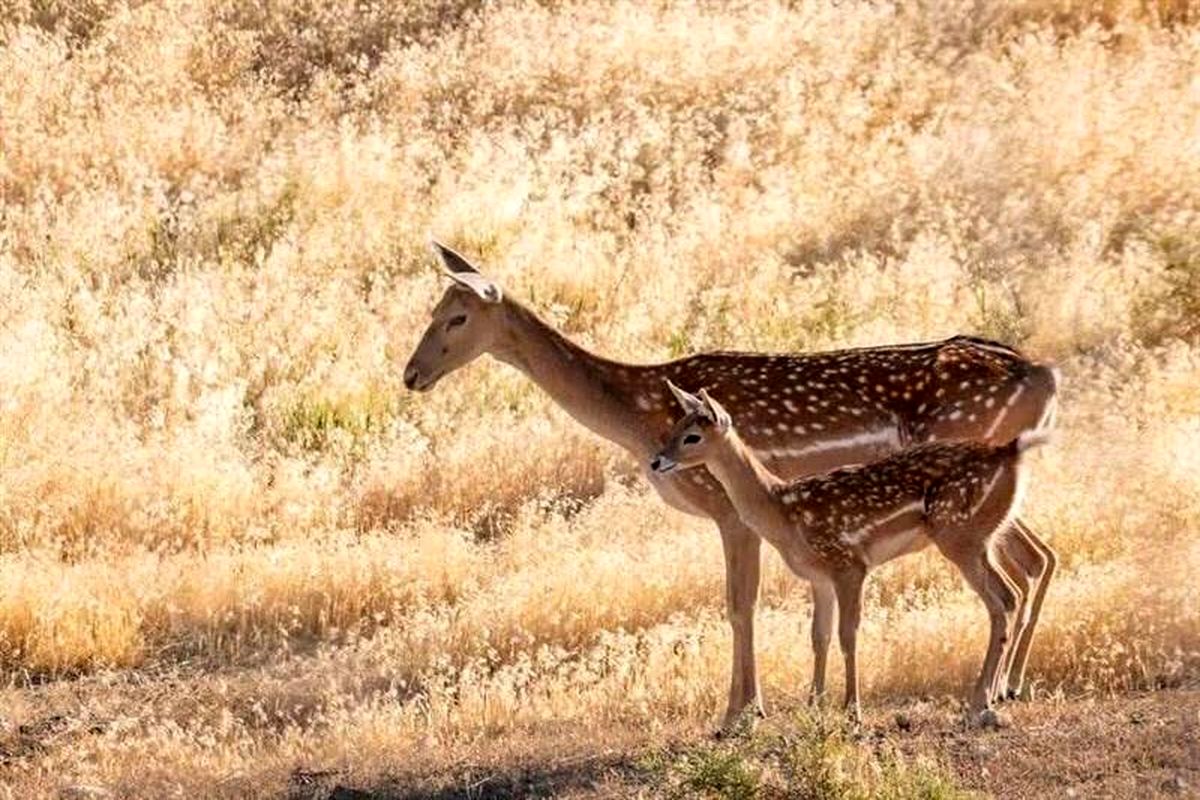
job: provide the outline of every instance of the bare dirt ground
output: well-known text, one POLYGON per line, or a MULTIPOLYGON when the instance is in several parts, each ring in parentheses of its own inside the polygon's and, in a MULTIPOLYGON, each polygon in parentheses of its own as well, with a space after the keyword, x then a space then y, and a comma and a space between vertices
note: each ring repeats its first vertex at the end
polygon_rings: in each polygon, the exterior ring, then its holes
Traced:
MULTIPOLYGON (((1200 797, 1200 686, 1097 698, 1043 699, 1008 706, 1008 728, 984 732, 968 729, 949 698, 885 705, 869 713, 858 746, 875 749, 894 748, 912 758, 925 757, 945 767, 961 788, 979 796, 1006 798, 1113 798, 1200 797)), ((670 793, 660 775, 648 766, 652 757, 682 753, 698 741, 696 731, 672 731, 650 750, 634 731, 614 732, 604 742, 584 741, 568 730, 539 735, 519 761, 491 757, 485 744, 471 761, 458 765, 451 775, 410 774, 394 776, 389 785, 368 789, 341 782, 337 774, 297 772, 292 798, 407 800, 494 800, 529 797, 610 798, 655 797, 670 793)), ((788 728, 784 711, 763 726, 776 732, 788 728)), ((739 796, 733 792, 712 792, 708 796, 739 796)))
POLYGON ((949 724, 943 715, 915 709, 909 714, 913 731, 900 739, 905 750, 942 753, 961 785, 993 796, 1030 798, 1071 797, 1141 798, 1163 796, 1200 796, 1200 690, 1196 687, 1114 697, 1077 700, 1044 700, 1011 707, 1011 727, 994 733, 969 733, 949 724))

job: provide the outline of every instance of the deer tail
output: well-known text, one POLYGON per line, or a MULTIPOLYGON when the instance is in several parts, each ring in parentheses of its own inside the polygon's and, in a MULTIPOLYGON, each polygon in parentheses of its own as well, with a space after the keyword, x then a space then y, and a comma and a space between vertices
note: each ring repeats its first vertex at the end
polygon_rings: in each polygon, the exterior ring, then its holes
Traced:
POLYGON ((1016 454, 1022 453, 1029 449, 1047 444, 1052 440, 1053 436, 1049 431, 1043 429, 1026 431, 1020 434, 1007 446, 1016 454))

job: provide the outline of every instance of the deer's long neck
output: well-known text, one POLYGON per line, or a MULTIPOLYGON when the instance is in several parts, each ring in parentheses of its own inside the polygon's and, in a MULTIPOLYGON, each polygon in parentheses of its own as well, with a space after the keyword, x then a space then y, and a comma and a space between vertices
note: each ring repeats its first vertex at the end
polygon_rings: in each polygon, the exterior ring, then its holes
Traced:
POLYGON ((715 455, 706 462, 706 467, 723 486, 740 518, 760 536, 778 547, 785 544, 789 536, 786 512, 782 506, 778 490, 784 483, 768 470, 734 431, 730 431, 715 455))
POLYGON ((596 433, 624 447, 641 458, 656 444, 643 430, 642 421, 618 378, 639 368, 600 357, 579 346, 536 316, 532 311, 513 301, 505 299, 506 327, 492 351, 494 357, 522 371, 576 420, 596 433))

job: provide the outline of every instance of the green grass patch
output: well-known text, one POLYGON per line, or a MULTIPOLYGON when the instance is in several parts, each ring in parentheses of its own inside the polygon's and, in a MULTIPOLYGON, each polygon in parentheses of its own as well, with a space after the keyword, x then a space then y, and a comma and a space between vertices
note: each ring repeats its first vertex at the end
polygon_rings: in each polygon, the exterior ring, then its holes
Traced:
POLYGON ((277 196, 258 207, 238 212, 218 220, 211 245, 223 262, 247 263, 264 261, 294 218, 298 188, 295 183, 287 182, 277 196))
POLYGON ((304 450, 320 452, 339 446, 351 452, 360 452, 369 440, 387 430, 399 411, 398 403, 391 395, 380 391, 368 390, 358 394, 337 397, 327 396, 303 396, 285 409, 279 422, 278 432, 281 439, 304 450))
POLYGON ((804 798, 808 800, 865 800, 883 797, 887 800, 959 800, 973 796, 959 788, 943 769, 928 760, 908 758, 886 741, 860 741, 837 712, 804 711, 770 724, 769 729, 723 741, 705 742, 674 753, 656 753, 641 762, 661 796, 672 798, 710 798, 714 800, 774 800, 778 798, 804 798))
POLYGON ((1193 340, 1200 338, 1200 238, 1185 234, 1163 234, 1152 242, 1153 250, 1162 264, 1161 280, 1156 290, 1140 300, 1134 307, 1133 327, 1146 342, 1155 343, 1174 338, 1193 340))
POLYGON ((1001 342, 1017 345, 1026 340, 1029 334, 1027 320, 1021 309, 1019 299, 1014 289, 1009 284, 978 280, 971 287, 975 307, 973 315, 973 331, 978 335, 1001 342))

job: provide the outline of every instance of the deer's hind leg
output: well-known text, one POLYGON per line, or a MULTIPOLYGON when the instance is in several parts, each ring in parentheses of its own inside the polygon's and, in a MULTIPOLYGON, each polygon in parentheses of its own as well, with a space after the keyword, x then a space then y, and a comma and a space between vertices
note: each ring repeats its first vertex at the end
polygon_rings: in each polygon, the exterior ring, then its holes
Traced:
MULTIPOLYGON (((1026 431, 1047 429, 1053 425, 1057 406, 1057 376, 1053 368, 1032 364, 1025 373, 992 382, 978 379, 957 384, 960 391, 953 392, 912 429, 916 441, 976 440, 995 445, 1004 444, 1026 431)), ((1011 697, 1019 696, 1023 686, 1025 669, 1042 606, 1057 563, 1053 550, 1023 522, 1016 520, 996 542, 997 559, 1017 588, 1023 589, 1017 630, 1010 645, 1002 668, 1005 678, 999 690, 1011 697)))
POLYGON ((1005 540, 1010 536, 1017 536, 1015 532, 1003 532, 993 545, 992 552, 996 565, 1004 572, 1016 594, 1016 610, 1011 635, 1002 654, 1000 666, 992 701, 999 702, 1007 698, 1007 680, 1015 652, 1029 622, 1033 590, 1037 587, 1027 573, 1026 568, 1015 558, 1013 552, 1018 548, 1005 540))
POLYGON ((1031 588, 1024 607, 1025 621, 1014 638, 1004 682, 1002 688, 1010 699, 1019 698, 1024 688, 1024 678, 1033 639, 1048 588, 1057 566, 1057 554, 1020 519, 1013 522, 1008 535, 1003 537, 1005 553, 1017 563, 1026 576, 1031 588))
POLYGON ((995 562, 984 536, 966 535, 934 538, 940 551, 956 565, 968 583, 982 599, 989 615, 990 629, 989 643, 980 673, 969 698, 970 711, 977 722, 987 722, 992 698, 995 694, 1001 672, 1001 661, 1011 636, 1017 610, 1017 591, 1005 573, 995 562))

